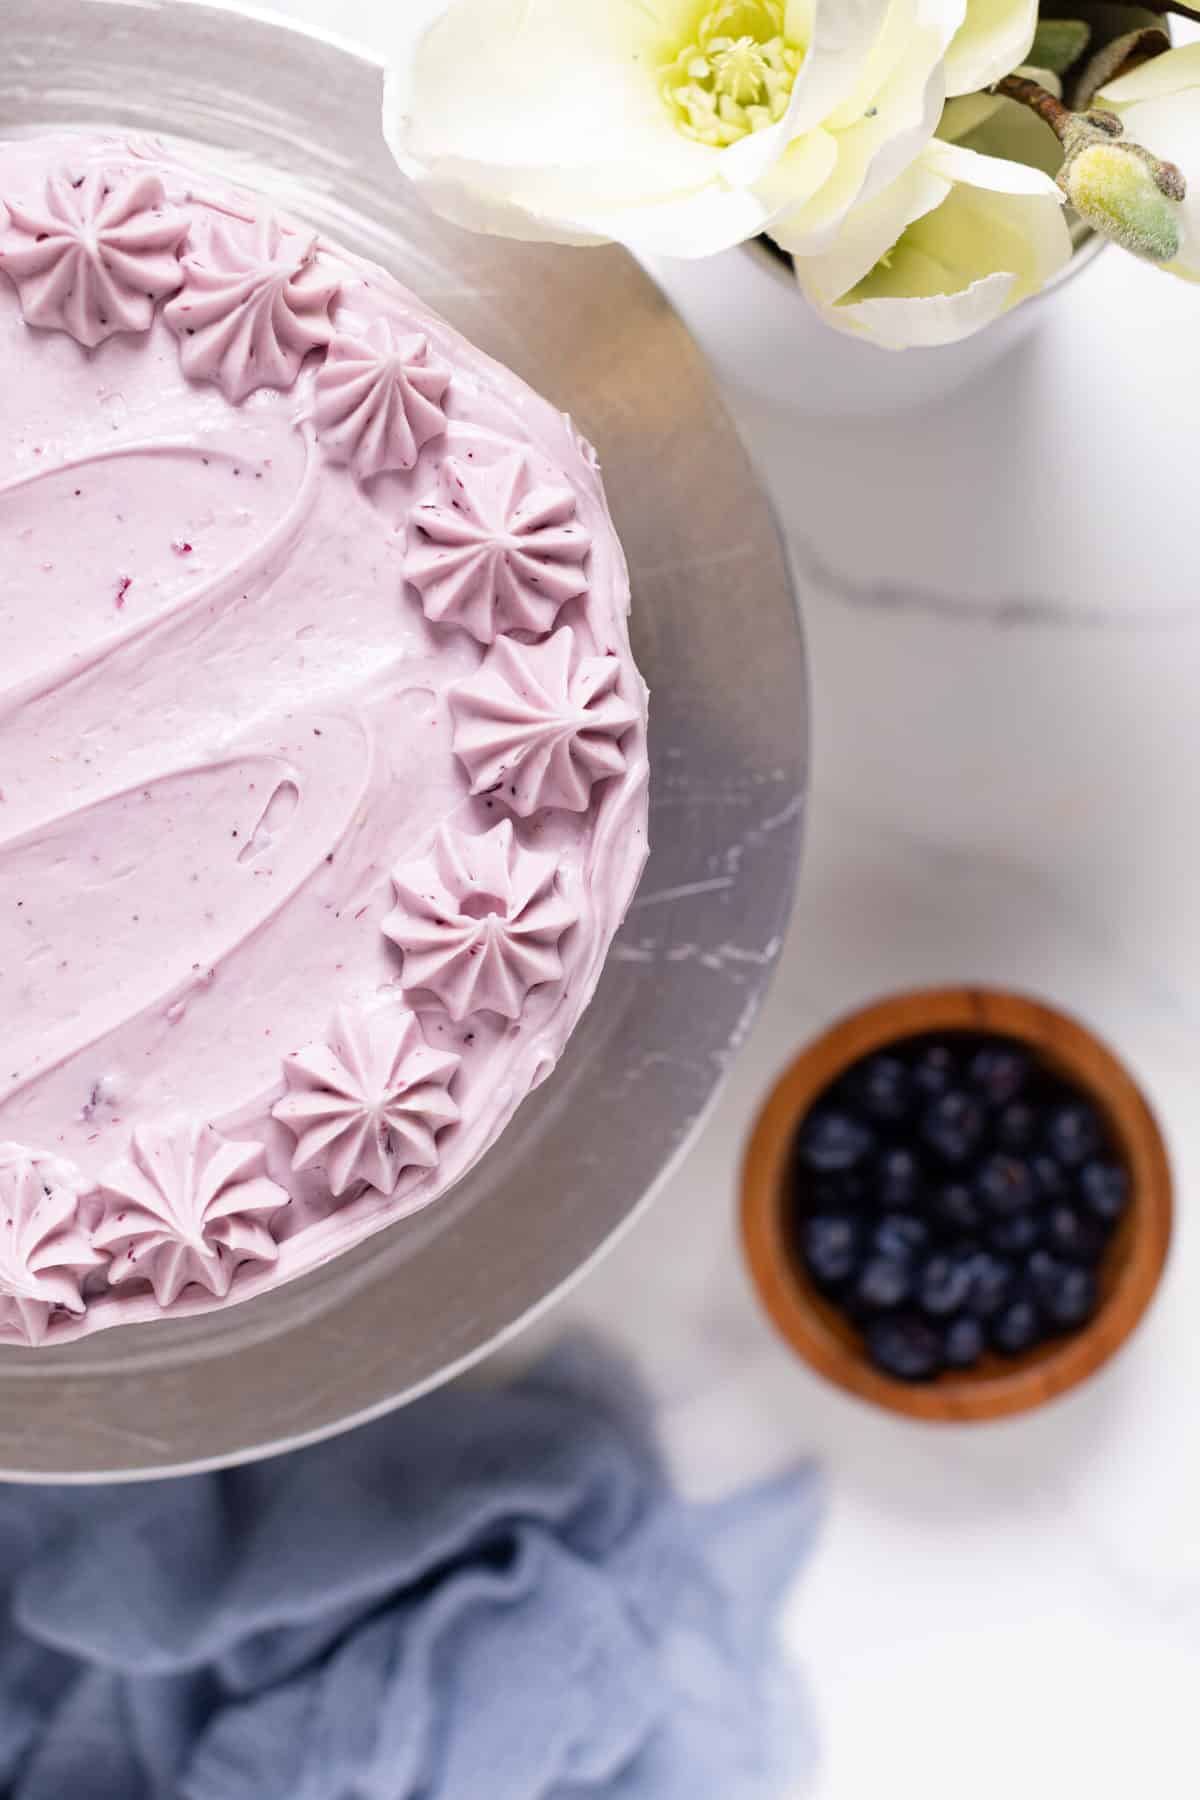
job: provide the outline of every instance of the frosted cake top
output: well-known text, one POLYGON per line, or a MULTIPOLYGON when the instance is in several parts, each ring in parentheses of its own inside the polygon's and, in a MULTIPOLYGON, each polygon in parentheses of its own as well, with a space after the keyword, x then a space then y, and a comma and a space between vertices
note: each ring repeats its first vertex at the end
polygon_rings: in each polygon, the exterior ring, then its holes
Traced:
POLYGON ((0 615, 0 1343, 54 1344, 109 1325, 181 1315, 242 1299, 303 1273, 442 1194, 483 1154, 557 1059, 591 994, 646 857, 646 696, 628 648, 628 578, 592 454, 565 419, 389 277, 221 178, 176 164, 157 144, 104 136, 0 144, 0 531, 6 554, 0 615))

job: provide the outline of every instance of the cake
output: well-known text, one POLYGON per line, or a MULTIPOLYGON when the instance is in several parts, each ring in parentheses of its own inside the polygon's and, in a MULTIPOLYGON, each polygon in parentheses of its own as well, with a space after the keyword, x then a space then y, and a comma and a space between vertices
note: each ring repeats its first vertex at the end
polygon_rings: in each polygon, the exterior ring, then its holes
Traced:
POLYGON ((102 134, 0 144, 0 542, 0 1304, 0 1343, 51 1347, 110 1326, 176 1318, 238 1303, 309 1271, 443 1195, 482 1157, 558 1059, 590 998, 645 861, 647 804, 646 694, 628 646, 628 577, 593 453, 562 414, 470 344, 394 279, 221 176, 185 166, 158 143, 102 134))

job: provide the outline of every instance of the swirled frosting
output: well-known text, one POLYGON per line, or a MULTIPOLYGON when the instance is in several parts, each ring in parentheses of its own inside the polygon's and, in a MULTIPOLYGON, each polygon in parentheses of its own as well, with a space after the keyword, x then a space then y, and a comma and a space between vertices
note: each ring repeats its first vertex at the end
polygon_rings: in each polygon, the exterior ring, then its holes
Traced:
POLYGON ((80 1280, 102 1260, 80 1221, 80 1196, 86 1186, 80 1173, 60 1159, 40 1155, 16 1144, 0 1143, 0 1340, 36 1345, 43 1341, 54 1313, 83 1314, 80 1280))
POLYGON ((123 1324, 146 1327, 255 1299, 438 1200, 485 1154, 560 1055, 594 988, 646 856, 646 698, 628 646, 628 578, 592 454, 562 414, 473 347, 386 271, 344 252, 299 218, 142 140, 96 135, 0 143, 0 543, 0 1177, 0 1358, 123 1324), (49 207, 62 229, 27 229, 49 207))
POLYGON ((404 332, 384 318, 368 325, 338 330, 316 379, 316 419, 323 451, 336 462, 350 464, 360 481, 390 470, 411 470, 423 446, 445 431, 445 416, 441 403, 451 380, 451 370, 430 354, 427 338, 418 331, 404 332))
POLYGON ((187 214, 167 203, 162 179, 147 171, 92 166, 75 175, 71 164, 40 172, 32 196, 4 195, 7 228, 0 232, 0 269, 16 284, 25 321, 32 326, 66 331, 85 347, 94 347, 117 332, 148 332, 157 302, 177 289, 183 279, 177 252, 190 227, 187 214))
POLYGON ((560 938, 577 921, 577 910, 563 890, 564 873, 555 859, 521 847, 506 820, 484 835, 469 835, 448 826, 440 830, 429 856, 398 870, 394 878, 397 906, 383 922, 384 933, 404 952, 403 975, 405 989, 420 989, 436 995, 456 1022, 485 1011, 517 1020, 532 989, 561 978, 560 938))
POLYGON ((219 1298, 228 1294, 236 1268, 244 1261, 272 1264, 279 1254, 269 1223, 289 1202, 289 1194, 265 1175, 265 1149, 259 1142, 233 1142, 223 1138, 209 1125, 184 1116, 134 1128, 129 1156, 101 1173, 100 1190, 109 1210, 94 1234, 94 1244, 112 1254, 109 1282, 149 1281, 159 1306, 167 1307, 193 1282, 219 1298))
POLYGON ((329 310, 339 288, 317 262, 315 236, 286 230, 276 218, 262 214, 250 225, 210 217, 195 249, 182 260, 182 289, 164 310, 165 321, 181 339, 181 359, 185 372, 195 380, 217 382, 231 401, 239 401, 258 388, 288 389, 293 385, 306 356, 332 339, 329 310))
POLYGON ((447 457, 440 471, 438 494, 413 508, 406 576, 420 594, 427 617, 435 623, 460 627, 486 645, 501 633, 518 630, 541 635, 552 629, 562 606, 588 592, 586 564, 592 541, 577 516, 577 497, 568 484, 539 468, 535 457, 525 450, 511 450, 491 461, 447 457))
POLYGON ((364 1182, 385 1196, 393 1194, 405 1169, 431 1170, 438 1164, 437 1137, 461 1116, 448 1088, 462 1061, 459 1056, 427 1046, 417 1016, 404 1007, 393 1004, 372 1009, 341 1008, 329 1037, 285 1059, 288 1094, 274 1107, 274 1115, 296 1138, 293 1170, 324 1167, 334 1196, 341 1196, 354 1182, 364 1182))
POLYGON ((453 747, 470 780, 472 795, 496 794, 516 815, 527 818, 548 807, 585 812, 596 782, 623 774, 626 764, 620 741, 638 725, 639 712, 620 692, 622 668, 617 656, 576 658, 574 632, 565 627, 541 645, 526 645, 508 637, 498 640, 475 675, 450 689, 449 701, 454 724, 453 747))

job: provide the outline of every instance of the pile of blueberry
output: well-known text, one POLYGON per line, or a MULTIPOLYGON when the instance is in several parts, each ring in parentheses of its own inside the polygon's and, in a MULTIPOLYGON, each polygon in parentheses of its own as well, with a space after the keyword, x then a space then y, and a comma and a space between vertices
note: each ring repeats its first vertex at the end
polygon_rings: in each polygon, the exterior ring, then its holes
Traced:
POLYGON ((1095 1108, 1012 1039, 954 1034, 899 1042, 851 1067, 817 1102, 798 1132, 794 1167, 795 1230, 806 1268, 823 1292, 862 1330, 871 1360, 891 1377, 917 1382, 973 1366, 988 1350, 1012 1356, 1088 1322, 1098 1300, 1097 1266, 1129 1199, 1129 1182, 1095 1108))

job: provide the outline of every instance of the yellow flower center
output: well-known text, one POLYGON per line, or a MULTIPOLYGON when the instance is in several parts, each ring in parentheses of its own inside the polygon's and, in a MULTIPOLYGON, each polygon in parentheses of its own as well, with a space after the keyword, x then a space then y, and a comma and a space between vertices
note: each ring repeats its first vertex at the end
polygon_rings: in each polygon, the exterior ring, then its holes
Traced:
POLYGON ((702 12, 694 38, 663 71, 663 93, 681 131, 694 140, 716 147, 725 147, 754 132, 776 123, 784 115, 804 53, 785 39, 785 0, 724 0, 702 12))

